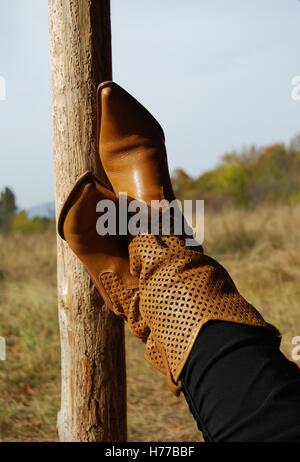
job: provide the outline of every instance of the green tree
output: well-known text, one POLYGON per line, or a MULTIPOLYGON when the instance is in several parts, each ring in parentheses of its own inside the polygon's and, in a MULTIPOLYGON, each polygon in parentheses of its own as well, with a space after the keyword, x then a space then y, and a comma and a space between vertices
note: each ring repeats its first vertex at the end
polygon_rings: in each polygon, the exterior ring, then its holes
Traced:
POLYGON ((180 198, 188 191, 193 187, 193 179, 181 168, 177 168, 174 172, 172 176, 172 184, 174 192, 176 197, 180 198))
POLYGON ((241 163, 236 161, 234 162, 225 163, 219 171, 218 179, 217 184, 221 191, 231 199, 237 205, 245 205, 245 196, 246 174, 245 169, 241 163))
POLYGON ((30 219, 26 211, 22 211, 15 213, 12 217, 11 224, 11 228, 10 228, 12 232, 23 233, 28 233, 43 232, 53 227, 55 222, 48 218, 44 217, 35 217, 30 219))
POLYGON ((12 218, 15 213, 17 208, 16 204, 16 200, 14 192, 9 188, 5 187, 0 194, 0 231, 5 231, 3 232, 9 231, 11 223, 12 218))

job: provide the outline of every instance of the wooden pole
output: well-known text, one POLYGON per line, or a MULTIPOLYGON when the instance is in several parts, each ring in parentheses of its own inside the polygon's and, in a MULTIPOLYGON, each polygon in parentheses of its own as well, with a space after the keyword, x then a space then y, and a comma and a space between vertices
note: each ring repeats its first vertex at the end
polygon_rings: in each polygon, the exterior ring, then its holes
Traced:
MULTIPOLYGON (((58 433, 61 441, 126 441, 126 388, 123 322, 108 311, 93 286, 85 270, 63 241, 58 239, 57 247, 58 255, 58 306, 60 327, 62 372, 61 408, 58 414, 58 433)), ((111 79, 111 53, 110 8, 109 0, 49 0, 49 19, 52 69, 52 93, 53 133, 56 185, 56 204, 58 212, 64 200, 77 177, 87 169, 101 173, 96 144, 96 85, 104 80, 111 79)))

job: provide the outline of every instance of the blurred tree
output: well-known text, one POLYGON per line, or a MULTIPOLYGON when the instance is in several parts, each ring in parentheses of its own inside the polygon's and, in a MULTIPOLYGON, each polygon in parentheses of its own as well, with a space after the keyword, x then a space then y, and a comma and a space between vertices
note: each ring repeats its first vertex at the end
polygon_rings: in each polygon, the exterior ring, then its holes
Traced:
POLYGON ((217 179, 217 183, 218 187, 224 194, 230 198, 235 205, 246 205, 245 190, 246 182, 247 180, 246 175, 246 171, 242 164, 236 160, 234 161, 230 160, 230 162, 226 162, 219 171, 217 179))
POLYGON ((299 134, 293 138, 290 144, 289 149, 294 152, 299 152, 300 150, 300 134, 299 134))
POLYGON ((9 231, 11 225, 11 221, 13 216, 17 209, 16 202, 15 193, 9 188, 6 186, 0 194, 0 231, 5 232, 9 231))
POLYGON ((177 169, 172 178, 175 194, 181 199, 204 199, 209 208, 220 209, 229 206, 254 207, 265 202, 276 202, 295 203, 300 201, 300 150, 295 151, 296 144, 293 149, 282 144, 276 144, 261 148, 253 146, 248 149, 244 149, 242 153, 232 152, 226 153, 217 167, 209 171, 205 172, 195 179, 186 174, 183 169, 177 169))
POLYGON ((39 217, 29 218, 26 211, 21 211, 12 215, 10 229, 12 232, 31 233, 39 232, 43 232, 49 229, 54 228, 54 221, 48 218, 44 217, 39 217))
POLYGON ((172 176, 172 184, 174 192, 176 197, 181 198, 193 185, 193 179, 181 168, 177 168, 174 172, 172 176))

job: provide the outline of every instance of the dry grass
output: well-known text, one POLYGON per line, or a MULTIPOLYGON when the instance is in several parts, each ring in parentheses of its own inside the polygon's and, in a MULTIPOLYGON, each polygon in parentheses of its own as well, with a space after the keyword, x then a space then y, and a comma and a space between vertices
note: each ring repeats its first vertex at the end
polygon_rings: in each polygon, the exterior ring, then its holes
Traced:
MULTIPOLYGON (((56 414, 59 407, 59 388, 60 384, 58 332, 56 308, 55 241, 54 234, 0 237, 0 335, 7 338, 7 361, 0 363, 0 441, 56 441, 56 414)), ((299 281, 300 273, 300 207, 274 207, 264 207, 252 212, 230 211, 220 214, 206 214, 206 231, 205 250, 217 259, 229 269, 242 293, 261 310, 267 319, 277 324, 283 334, 282 349, 290 356, 292 337, 299 334, 300 314, 298 307, 300 291, 299 281)), ((183 399, 178 400, 170 394, 166 388, 164 378, 145 363, 143 357, 143 347, 138 341, 127 334, 128 403, 129 437, 130 441, 198 441, 201 437, 183 399)))
POLYGON ((205 251, 215 257, 229 270, 242 294, 256 307, 261 311, 266 319, 277 325, 283 334, 282 349, 287 356, 291 355, 291 340, 294 336, 299 335, 300 317, 299 303, 300 299, 300 205, 295 206, 265 206, 253 211, 228 211, 222 215, 206 214, 205 219, 205 251))
POLYGON ((55 415, 57 411, 59 395, 59 367, 58 363, 59 351, 57 328, 56 303, 56 287, 55 238, 53 234, 41 236, 29 236, 1 237, 0 246, 0 272, 1 276, 0 289, 0 335, 6 338, 7 346, 7 360, 0 363, 0 441, 48 441, 56 438, 55 425, 55 415))

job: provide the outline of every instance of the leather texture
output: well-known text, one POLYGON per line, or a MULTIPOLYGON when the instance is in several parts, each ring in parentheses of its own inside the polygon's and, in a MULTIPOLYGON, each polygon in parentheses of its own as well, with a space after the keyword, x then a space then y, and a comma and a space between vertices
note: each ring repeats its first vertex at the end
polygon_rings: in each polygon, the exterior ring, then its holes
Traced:
POLYGON ((114 193, 108 190, 97 177, 88 171, 78 179, 68 196, 61 210, 58 221, 58 233, 68 244, 87 269, 94 283, 101 295, 106 305, 116 314, 126 319, 130 303, 137 290, 138 284, 138 279, 130 274, 127 236, 109 235, 101 236, 97 233, 96 224, 101 214, 95 210, 98 202, 102 200, 111 200, 118 211, 118 201, 114 193), (110 285, 106 286, 109 279, 110 285))
POLYGON ((101 83, 98 89, 98 112, 101 125, 100 129, 99 144, 100 159, 111 184, 117 196, 122 192, 126 192, 130 198, 146 201, 166 199, 170 201, 174 199, 168 166, 164 133, 161 127, 154 117, 134 98, 116 83, 109 81, 101 83))
POLYGON ((156 236, 144 234, 134 237, 129 246, 131 273, 139 278, 139 307, 140 317, 151 331, 146 344, 145 358, 154 366, 167 376, 168 386, 175 395, 179 395, 181 388, 179 378, 195 341, 203 325, 212 320, 219 320, 267 328, 271 330, 276 336, 281 336, 276 328, 266 322, 256 309, 241 296, 229 274, 220 264, 210 257, 200 252, 187 247, 184 240, 177 236, 156 236))
MULTIPOLYGON (((203 325, 211 320, 220 320, 263 327, 272 330, 275 335, 279 335, 277 329, 266 323, 257 310, 240 295, 226 270, 214 260, 204 254, 201 245, 196 249, 187 247, 181 236, 156 236, 146 233, 132 238, 129 247, 129 253, 131 274, 139 279, 139 288, 131 302, 128 319, 129 328, 146 343, 145 357, 150 363, 166 375, 169 387, 176 396, 180 393, 180 375, 197 336, 203 325)), ((101 84, 98 88, 98 111, 101 121, 99 141, 100 158, 116 195, 124 191, 132 198, 148 202, 157 199, 166 199, 172 201, 174 197, 168 167, 164 133, 158 122, 154 118, 136 99, 115 83, 108 81, 101 84)), ((106 283, 107 291, 111 283, 108 279, 106 283)))

